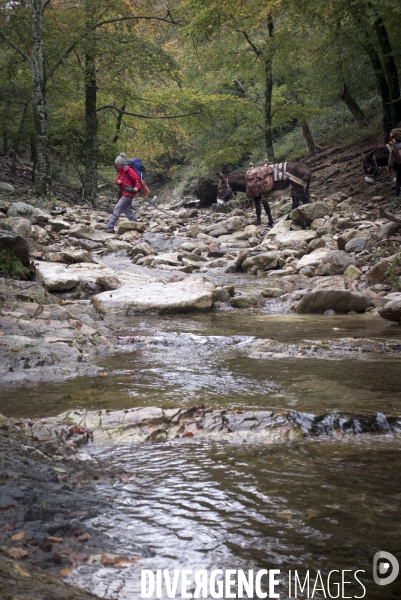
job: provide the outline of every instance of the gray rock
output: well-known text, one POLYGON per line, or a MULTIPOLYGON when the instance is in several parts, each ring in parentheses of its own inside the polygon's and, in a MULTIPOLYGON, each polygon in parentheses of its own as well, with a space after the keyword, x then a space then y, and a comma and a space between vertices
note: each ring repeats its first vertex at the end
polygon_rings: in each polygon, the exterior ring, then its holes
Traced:
POLYGON ((69 230, 69 235, 76 238, 90 240, 94 242, 106 242, 112 239, 111 234, 104 233, 104 232, 92 229, 92 228, 82 224, 80 224, 73 227, 69 230))
POLYGON ((398 300, 394 300, 387 303, 381 308, 380 307, 378 311, 381 317, 387 320, 394 322, 401 323, 401 301, 399 298, 398 300))
POLYGON ((157 251, 148 243, 146 242, 142 242, 138 244, 135 244, 137 245, 131 247, 130 254, 130 256, 134 256, 140 254, 144 255, 145 257, 153 255, 157 255, 157 251))
POLYGON ((25 267, 29 267, 30 262, 29 253, 29 247, 27 241, 21 236, 15 233, 4 230, 0 230, 0 251, 7 250, 11 251, 25 267))
POLYGON ((277 251, 271 251, 269 252, 261 253, 254 256, 249 256, 242 262, 241 267, 242 271, 247 271, 251 270, 255 266, 262 270, 268 270, 277 268, 283 266, 280 264, 280 260, 284 262, 283 256, 281 252, 277 251))
POLYGON ((128 221, 121 221, 118 225, 117 233, 120 235, 126 232, 131 231, 136 231, 140 233, 142 233, 146 230, 146 226, 144 223, 128 221))
POLYGON ((366 278, 369 284, 373 285, 377 284, 386 283, 389 281, 389 276, 393 275, 393 276, 397 277, 401 276, 401 254, 399 253, 383 259, 374 265, 366 274, 366 278))
POLYGON ((115 290, 121 287, 122 287, 123 283, 117 278, 118 277, 105 275, 106 276, 100 276, 97 278, 95 283, 101 287, 106 291, 111 290, 115 290))
POLYGON ((26 238, 30 237, 32 232, 32 227, 31 223, 28 219, 21 217, 15 217, 11 218, 7 218, 2 220, 2 225, 6 226, 6 228, 23 237, 26 238))
POLYGON ((132 250, 132 246, 133 245, 128 242, 123 241, 115 239, 112 239, 106 242, 107 254, 114 253, 122 251, 130 252, 132 250))
POLYGON ((11 194, 15 193, 15 189, 11 184, 4 182, 0 182, 0 191, 5 192, 7 192, 11 194))
POLYGON ((176 236, 170 236, 165 234, 157 233, 145 232, 141 238, 150 245, 154 249, 158 252, 169 252, 177 250, 182 244, 186 242, 190 242, 189 239, 176 236))
POLYGON ((347 313, 352 311, 359 312, 363 312, 368 308, 373 306, 373 301, 359 292, 349 290, 333 288, 322 288, 310 291, 301 299, 296 309, 298 314, 302 314, 317 313, 321 314, 330 309, 338 313, 347 313))
POLYGON ((289 245, 308 243, 313 239, 317 237, 316 231, 306 231, 302 230, 300 231, 290 231, 278 234, 275 241, 282 247, 289 245))
POLYGON ((355 265, 355 259, 347 254, 346 252, 339 250, 331 250, 323 260, 317 269, 316 274, 320 276, 342 275, 345 271, 350 265, 355 265))
POLYGON ((281 296, 285 293, 281 288, 275 287, 267 287, 269 288, 264 288, 261 293, 264 298, 277 298, 281 296))
POLYGON ((259 299, 255 296, 244 296, 240 295, 232 298, 230 303, 233 308, 251 308, 256 307, 259 303, 259 299))
POLYGON ((22 202, 16 202, 10 206, 7 215, 9 217, 21 217, 25 218, 29 220, 31 224, 35 224, 41 221, 48 222, 51 218, 50 214, 38 208, 26 203, 22 202))
POLYGON ((327 215, 332 215, 332 210, 330 206, 324 202, 313 202, 315 203, 306 204, 295 209, 291 211, 290 216, 291 220, 295 223, 301 225, 305 227, 309 224, 316 219, 319 219, 327 215))
POLYGON ((118 314, 128 316, 140 313, 151 312, 161 314, 206 311, 213 307, 215 286, 200 276, 189 276, 177 282, 154 282, 146 284, 136 284, 125 285, 112 293, 106 292, 97 295, 91 300, 94 307, 102 314, 118 314))
POLYGON ((365 250, 370 250, 372 246, 372 240, 366 237, 356 237, 347 242, 345 246, 345 251, 351 253, 359 253, 365 250))

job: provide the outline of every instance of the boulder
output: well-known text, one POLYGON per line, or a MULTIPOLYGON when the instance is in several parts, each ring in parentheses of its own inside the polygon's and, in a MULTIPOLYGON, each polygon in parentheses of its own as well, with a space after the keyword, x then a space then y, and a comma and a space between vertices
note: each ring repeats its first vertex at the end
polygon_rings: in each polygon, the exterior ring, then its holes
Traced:
POLYGON ((332 215, 332 210, 330 206, 324 202, 313 202, 315 203, 306 204, 292 210, 290 214, 290 219, 295 223, 301 225, 305 227, 309 224, 316 219, 319 219, 327 215, 332 215))
POLYGON ((132 231, 127 231, 119 236, 122 241, 128 242, 134 245, 138 240, 142 238, 142 234, 139 232, 135 230, 130 230, 132 231))
POLYGON ((11 205, 10 201, 5 201, 7 200, 0 199, 0 212, 4 214, 5 213, 7 213, 10 206, 11 205))
POLYGON ((16 233, 5 230, 0 230, 0 251, 7 250, 11 251, 16 257, 22 263, 24 267, 29 267, 30 262, 29 253, 29 248, 28 244, 24 238, 16 233))
POLYGON ((309 251, 313 251, 318 249, 319 248, 323 248, 326 246, 325 241, 321 238, 317 239, 313 239, 310 243, 309 241, 308 246, 309 251))
POLYGON ((264 288, 261 293, 264 298, 276 298, 280 297, 285 293, 281 288, 277 287, 267 287, 269 288, 264 288))
POLYGON ((299 231, 290 231, 277 234, 275 241, 282 247, 289 245, 303 244, 304 243, 308 244, 311 240, 316 238, 317 236, 316 232, 308 230, 308 231, 301 230, 299 231))
POLYGON ((387 303, 381 308, 380 307, 378 311, 381 317, 387 320, 399 323, 401 323, 401 299, 396 299, 398 300, 393 300, 387 303))
POLYGON ((128 316, 140 313, 149 312, 161 314, 206 311, 212 308, 214 300, 214 285, 200 276, 189 276, 177 282, 176 281, 163 283, 154 281, 146 284, 133 284, 125 285, 112 293, 106 292, 97 295, 92 299, 92 303, 98 312, 102 314, 116 314, 128 316))
POLYGON ((218 244, 224 243, 228 243, 232 241, 236 242, 237 241, 249 240, 250 235, 248 232, 244 231, 235 231, 237 232, 229 233, 226 235, 220 235, 216 240, 218 244))
POLYGON ((34 241, 43 246, 49 245, 50 244, 52 240, 46 230, 38 225, 32 225, 31 230, 31 234, 30 236, 34 241))
POLYGON ((401 254, 399 253, 386 258, 385 258, 380 261, 367 271, 366 276, 368 283, 372 285, 384 283, 389 281, 389 276, 400 277, 401 275, 401 254))
POLYGON ((131 246, 130 255, 133 256, 140 254, 145 255, 143 256, 157 255, 157 251, 148 243, 146 242, 141 242, 141 243, 134 245, 136 246, 131 246))
POLYGON ((146 226, 144 223, 128 221, 123 221, 119 222, 117 231, 118 235, 120 235, 126 232, 131 231, 136 231, 140 233, 142 233, 146 230, 146 226))
POLYGON ((3 192, 7 192, 11 194, 15 193, 15 189, 11 184, 4 182, 0 182, 0 191, 3 192))
POLYGON ((279 251, 271 251, 269 252, 261 253, 254 256, 248 256, 242 263, 240 268, 244 271, 250 271, 255 265, 258 269, 265 270, 275 269, 281 267, 280 260, 284 263, 283 254, 279 251))
POLYGON ((69 269, 64 266, 57 263, 47 262, 41 262, 37 264, 37 280, 41 282, 48 291, 67 291, 77 286, 80 282, 80 277, 69 270, 69 269))
POLYGON ((110 275, 102 275, 104 276, 100 276, 96 279, 95 283, 101 287, 106 291, 111 290, 115 290, 121 287, 123 284, 117 277, 110 275))
POLYGON ((48 225, 50 225, 53 232, 59 232, 64 230, 68 230, 71 228, 71 224, 69 222, 59 219, 51 219, 48 221, 48 225))
POLYGON ((252 296, 238 295, 239 296, 235 296, 231 299, 230 303, 233 308, 251 308, 255 307, 259 304, 259 300, 256 296, 252 296))
POLYGON ((9 229, 15 233, 25 238, 30 237, 32 232, 32 227, 31 223, 28 219, 21 217, 14 217, 12 218, 7 218, 2 220, 2 225, 5 225, 7 229, 9 229))
POLYGON ((314 250, 308 254, 304 255, 298 262, 297 269, 301 269, 307 267, 318 267, 322 262, 326 258, 330 251, 327 249, 317 248, 319 249, 314 250))
POLYGON ((365 250, 370 250, 372 246, 372 240, 366 237, 355 237, 346 243, 344 250, 349 253, 359 253, 365 250))
POLYGON ((22 202, 16 202, 10 206, 7 215, 9 217, 22 217, 29 220, 31 224, 35 224, 41 221, 48 222, 51 218, 50 214, 38 208, 26 203, 22 202))
POLYGON ((266 238, 269 239, 276 237, 276 235, 284 233, 289 232, 291 227, 291 221, 287 219, 287 215, 285 215, 279 219, 274 225, 272 229, 266 234, 266 238))
POLYGON ((321 263, 317 269, 316 274, 320 276, 342 275, 349 266, 355 264, 355 259, 347 254, 346 252, 338 250, 331 250, 326 256, 321 263))
POLYGON ((359 269, 354 265, 350 265, 345 271, 343 275, 346 278, 354 280, 359 280, 362 275, 362 271, 359 269))
POLYGON ((133 246, 128 242, 116 239, 111 239, 106 242, 106 252, 107 254, 119 252, 124 251, 129 252, 132 250, 133 246))
POLYGON ((306 293, 299 303, 296 310, 298 314, 305 314, 316 313, 321 314, 330 309, 338 313, 347 313, 352 311, 359 312, 363 312, 368 308, 373 306, 372 300, 368 298, 361 293, 356 291, 334 288, 322 288, 310 291, 306 293))

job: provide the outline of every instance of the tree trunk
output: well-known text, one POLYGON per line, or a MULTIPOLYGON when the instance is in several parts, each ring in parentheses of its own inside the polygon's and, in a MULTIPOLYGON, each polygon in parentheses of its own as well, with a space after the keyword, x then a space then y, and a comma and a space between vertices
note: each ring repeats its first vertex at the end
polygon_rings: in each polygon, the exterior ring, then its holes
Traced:
POLYGON ((265 109, 264 113, 265 121, 265 142, 267 154, 269 161, 273 163, 275 162, 272 134, 272 103, 273 81, 273 62, 274 50, 272 45, 274 30, 272 17, 269 14, 268 21, 268 40, 264 58, 265 64, 265 109))
POLYGON ((355 100, 351 95, 348 90, 345 82, 342 88, 338 95, 344 102, 354 117, 358 124, 362 126, 367 126, 368 120, 366 116, 355 100))
POLYGON ((303 120, 299 120, 299 122, 301 126, 304 138, 309 152, 313 153, 317 151, 317 148, 315 144, 308 124, 306 120, 302 119, 303 120))
POLYGON ((382 104, 383 124, 383 129, 385 141, 387 141, 389 133, 392 128, 392 119, 390 107, 390 93, 382 64, 379 56, 374 47, 369 40, 369 39, 366 33, 366 41, 364 46, 369 56, 380 92, 382 104))
POLYGON ((45 66, 43 49, 42 26, 42 0, 32 0, 31 6, 32 20, 32 56, 31 60, 32 82, 32 104, 36 138, 37 166, 36 191, 41 195, 48 196, 51 192, 51 183, 50 151, 48 135, 48 124, 45 91, 45 66))
MULTIPOLYGON (((85 200, 93 206, 96 206, 97 190, 97 175, 98 155, 97 132, 97 92, 96 69, 96 44, 95 33, 88 33, 85 51, 85 121, 86 125, 85 144, 85 171, 83 187, 85 200)), ((95 21, 96 11, 96 3, 92 0, 86 0, 85 6, 86 18, 86 27, 87 31, 91 30, 95 21)))
POLYGON ((97 195, 97 168, 98 156, 97 133, 97 116, 96 111, 97 97, 96 74, 96 65, 94 56, 90 54, 86 54, 85 59, 85 117, 86 125, 85 148, 86 154, 85 165, 84 188, 84 198, 93 206, 95 206, 97 195))
POLYGON ((400 86, 396 64, 393 56, 393 52, 389 38, 384 24, 380 16, 375 21, 374 26, 382 54, 382 61, 388 86, 390 98, 390 110, 392 125, 392 127, 396 127, 397 123, 401 120, 401 101, 400 86))
POLYGON ((16 168, 17 154, 24 126, 29 102, 24 105, 23 116, 22 114, 20 125, 13 146, 13 153, 11 171, 14 175, 16 171, 16 168))

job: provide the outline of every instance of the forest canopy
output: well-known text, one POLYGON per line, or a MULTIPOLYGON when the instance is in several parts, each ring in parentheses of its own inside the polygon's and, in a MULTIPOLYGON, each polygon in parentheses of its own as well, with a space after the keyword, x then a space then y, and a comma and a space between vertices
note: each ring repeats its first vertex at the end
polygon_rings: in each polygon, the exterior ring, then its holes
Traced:
POLYGON ((37 192, 50 196, 53 180, 64 169, 79 179, 86 201, 95 204, 99 174, 112 163, 120 151, 139 156, 159 176, 170 179, 182 165, 194 165, 198 173, 208 173, 218 168, 233 168, 268 156, 270 160, 293 159, 315 151, 317 147, 333 140, 368 135, 381 129, 384 142, 389 132, 401 119, 400 67, 401 63, 401 3, 397 0, 296 0, 273 0, 256 3, 246 0, 173 0, 169 2, 132 0, 0 0, 0 117, 3 153, 28 149, 35 164, 37 192))

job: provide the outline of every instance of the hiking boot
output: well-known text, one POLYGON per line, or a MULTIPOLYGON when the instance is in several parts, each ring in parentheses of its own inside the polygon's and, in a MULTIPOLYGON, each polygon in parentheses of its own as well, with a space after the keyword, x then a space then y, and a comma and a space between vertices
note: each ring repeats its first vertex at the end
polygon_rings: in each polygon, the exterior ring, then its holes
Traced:
POLYGON ((111 228, 106 226, 107 227, 98 228, 105 233, 107 233, 114 234, 115 232, 114 227, 111 228))

